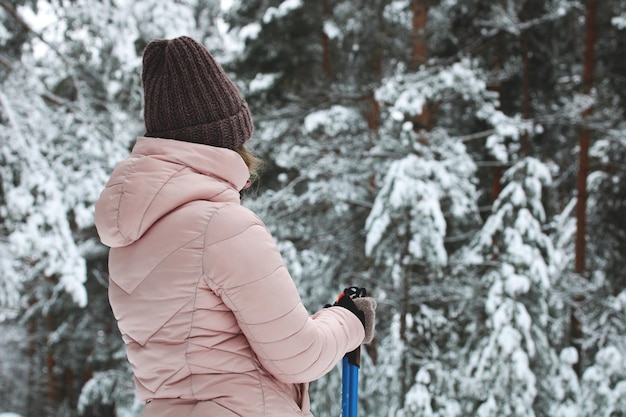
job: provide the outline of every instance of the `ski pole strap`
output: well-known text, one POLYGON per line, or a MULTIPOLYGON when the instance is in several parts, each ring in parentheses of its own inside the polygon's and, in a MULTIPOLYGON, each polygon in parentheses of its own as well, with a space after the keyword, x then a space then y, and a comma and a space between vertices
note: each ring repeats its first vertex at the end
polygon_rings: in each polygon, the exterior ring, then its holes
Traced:
POLYGON ((365 297, 367 296, 367 292, 365 288, 361 288, 354 286, 345 289, 343 294, 347 295, 351 298, 353 299, 361 297, 365 297))

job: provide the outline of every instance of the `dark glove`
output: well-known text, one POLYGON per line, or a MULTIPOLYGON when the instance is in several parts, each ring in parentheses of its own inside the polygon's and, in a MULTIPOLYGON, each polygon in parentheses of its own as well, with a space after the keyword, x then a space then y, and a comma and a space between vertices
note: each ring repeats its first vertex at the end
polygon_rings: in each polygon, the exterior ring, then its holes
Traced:
POLYGON ((365 331, 365 337, 363 343, 369 343, 374 339, 375 321, 375 311, 377 304, 375 300, 371 297, 366 297, 365 289, 352 287, 344 290, 344 291, 333 305, 334 306, 339 306, 348 309, 358 317, 362 323, 365 331))

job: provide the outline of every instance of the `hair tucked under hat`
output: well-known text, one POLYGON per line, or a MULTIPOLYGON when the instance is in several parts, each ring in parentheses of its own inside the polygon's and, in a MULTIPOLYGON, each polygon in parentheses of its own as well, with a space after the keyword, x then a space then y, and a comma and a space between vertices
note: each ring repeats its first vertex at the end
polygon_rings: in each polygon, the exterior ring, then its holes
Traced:
POLYGON ((189 37, 184 36, 169 40, 158 39, 150 42, 144 50, 142 79, 144 92, 144 115, 146 130, 145 136, 179 140, 232 149, 238 148, 250 138, 253 130, 253 124, 247 104, 234 84, 204 46, 189 37))

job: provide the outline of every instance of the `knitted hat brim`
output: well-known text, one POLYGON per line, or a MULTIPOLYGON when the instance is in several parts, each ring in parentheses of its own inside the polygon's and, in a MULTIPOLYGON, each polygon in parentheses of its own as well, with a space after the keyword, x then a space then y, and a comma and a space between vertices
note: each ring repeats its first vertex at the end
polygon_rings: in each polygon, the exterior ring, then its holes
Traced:
POLYGON ((235 149, 243 145, 251 136, 253 131, 253 127, 248 107, 246 102, 242 100, 242 105, 240 111, 228 118, 209 123, 205 123, 176 129, 158 132, 146 132, 144 136, 178 140, 182 138, 189 142, 220 147, 235 149))

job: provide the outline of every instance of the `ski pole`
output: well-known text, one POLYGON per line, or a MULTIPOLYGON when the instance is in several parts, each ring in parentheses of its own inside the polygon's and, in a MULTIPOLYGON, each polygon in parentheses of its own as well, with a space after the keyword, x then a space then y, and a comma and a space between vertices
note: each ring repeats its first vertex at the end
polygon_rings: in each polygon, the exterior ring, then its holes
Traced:
MULTIPOLYGON (((357 417, 358 411, 358 379, 361 357, 361 350, 360 346, 353 351, 346 354, 342 361, 342 417, 357 417)), ((366 296, 366 290, 363 288, 352 287, 345 290, 345 294, 351 297, 352 299, 366 296)))
POLYGON ((358 409, 358 379, 360 364, 360 346, 357 349, 345 355, 342 361, 342 417, 357 417, 358 409))

